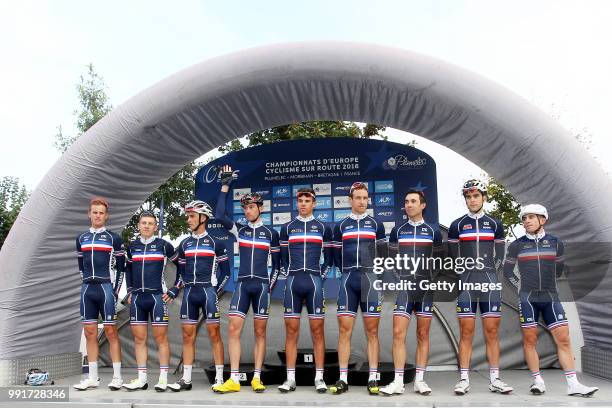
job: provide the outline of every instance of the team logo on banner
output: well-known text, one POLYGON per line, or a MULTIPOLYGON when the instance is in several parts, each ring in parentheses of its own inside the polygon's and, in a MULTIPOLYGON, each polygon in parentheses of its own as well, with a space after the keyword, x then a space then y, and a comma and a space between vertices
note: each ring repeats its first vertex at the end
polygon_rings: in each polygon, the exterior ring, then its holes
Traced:
POLYGON ((375 184, 375 192, 378 193, 390 193, 394 192, 394 187, 393 182, 392 180, 389 180, 385 181, 376 181, 375 184))
POLYGON ((288 186, 277 186, 273 188, 273 198, 290 198, 291 196, 291 188, 288 186))
POLYGON ((240 188, 238 189, 234 189, 233 192, 233 199, 235 200, 239 200, 246 194, 251 193, 251 188, 240 188))
POLYGON ((397 154, 386 159, 382 164, 383 169, 390 170, 405 170, 420 169, 427 165, 427 158, 423 158, 419 156, 413 160, 409 160, 405 155, 401 154, 397 154))
POLYGON ((274 213, 272 218, 273 220, 273 224, 276 225, 281 225, 290 221, 291 221, 291 213, 289 212, 285 212, 283 213, 274 213))
POLYGON ((314 213, 315 218, 320 221, 325 223, 332 222, 333 220, 332 211, 330 210, 325 210, 321 211, 317 209, 314 213))
POLYGON ((332 188, 331 187, 331 183, 328 183, 324 184, 313 184, 313 189, 315 192, 316 196, 323 195, 331 195, 332 188))
POLYGON ((375 205, 380 207, 381 206, 390 207, 394 206, 394 196, 391 194, 379 194, 377 195, 376 196, 375 205))

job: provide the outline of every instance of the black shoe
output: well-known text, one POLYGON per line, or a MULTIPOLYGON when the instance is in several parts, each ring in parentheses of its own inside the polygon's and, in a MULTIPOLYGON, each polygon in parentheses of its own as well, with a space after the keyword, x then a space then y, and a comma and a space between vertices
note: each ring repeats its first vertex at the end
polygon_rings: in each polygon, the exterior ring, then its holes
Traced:
POLYGON ((168 384, 168 388, 172 391, 174 392, 187 391, 192 389, 192 384, 191 382, 187 382, 182 378, 176 382, 172 384, 168 384))
POLYGON ((369 380, 367 385, 368 391, 370 395, 378 395, 379 393, 379 386, 378 381, 374 380, 369 380))
POLYGON ((341 394, 349 390, 347 389, 349 388, 347 383, 341 380, 339 380, 333 385, 329 387, 330 392, 333 394, 341 394))

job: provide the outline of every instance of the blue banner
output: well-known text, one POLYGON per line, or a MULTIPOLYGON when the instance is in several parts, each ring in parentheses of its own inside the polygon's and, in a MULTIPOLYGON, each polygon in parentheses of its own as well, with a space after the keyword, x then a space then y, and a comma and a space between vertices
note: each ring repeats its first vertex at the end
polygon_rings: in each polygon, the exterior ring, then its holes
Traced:
MULTIPOLYGON (((314 216, 332 226, 350 214, 349 189, 353 182, 360 181, 368 185, 370 200, 368 213, 383 223, 388 234, 393 226, 406 220, 403 208, 405 192, 412 189, 422 191, 427 199, 426 220, 432 223, 438 223, 436 164, 429 155, 413 147, 387 141, 349 138, 327 138, 323 139, 306 139, 262 145, 230 153, 209 163, 197 172, 195 198, 208 202, 214 209, 220 189, 218 174, 221 166, 228 164, 240 171, 238 180, 232 185, 231 198, 227 204, 226 212, 234 221, 245 222, 238 199, 247 192, 260 192, 265 200, 262 218, 265 224, 278 229, 297 215, 296 192, 301 187, 313 188, 318 196, 314 216)), ((208 227, 211 234, 227 242, 228 250, 232 255, 235 249, 234 238, 212 220, 208 227)), ((335 297, 337 291, 326 291, 335 297)), ((272 294, 278 296, 281 287, 272 294)), ((227 290, 234 290, 231 283, 227 290)))

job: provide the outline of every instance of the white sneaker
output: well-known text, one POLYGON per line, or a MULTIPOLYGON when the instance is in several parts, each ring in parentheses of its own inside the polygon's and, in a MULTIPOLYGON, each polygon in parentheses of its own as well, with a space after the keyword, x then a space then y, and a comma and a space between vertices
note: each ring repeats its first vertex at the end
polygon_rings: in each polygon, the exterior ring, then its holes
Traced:
POLYGON ((595 392, 600 388, 596 387, 589 387, 582 384, 576 381, 574 384, 568 385, 567 390, 567 394, 571 396, 578 396, 589 397, 593 396, 595 392))
POLYGON ((458 395, 465 395, 470 389, 469 381, 467 380, 460 380, 456 385, 454 389, 455 394, 458 395))
POLYGON ((530 392, 535 395, 540 395, 545 393, 546 391, 545 383, 543 382, 534 382, 530 387, 530 392))
POLYGON ((282 393, 287 393, 293 391, 295 391, 296 387, 296 382, 293 380, 286 380, 283 384, 278 387, 279 391, 282 393))
POLYGON ((223 384, 225 382, 221 379, 217 378, 215 378, 215 380, 213 384, 211 385, 211 389, 215 387, 223 384))
POLYGON ((397 394, 403 394, 405 390, 404 385, 403 383, 394 380, 386 386, 380 388, 380 393, 389 396, 397 394))
POLYGON ((489 388, 491 392, 498 392, 502 394, 506 395, 512 392, 514 388, 509 386, 498 378, 492 382, 490 383, 489 388))
POLYGON ((314 381, 315 388, 317 393, 326 393, 328 389, 323 379, 319 379, 314 381))
POLYGON ((156 385, 155 384, 154 389, 158 392, 165 392, 168 386, 168 384, 166 380, 162 380, 160 379, 156 385))
POLYGON ((123 388, 124 388, 130 391, 142 390, 146 390, 148 388, 148 384, 147 382, 143 382, 138 379, 133 379, 130 383, 126 384, 123 384, 123 388))
POLYGON ((113 377, 112 381, 108 384, 108 388, 113 391, 116 391, 121 389, 123 385, 123 381, 122 378, 119 378, 113 377))
POLYGON ((431 389, 425 381, 414 381, 414 392, 418 393, 422 395, 428 395, 430 394, 432 390, 431 389))
POLYGON ((80 383, 73 385, 74 388, 80 391, 83 391, 92 388, 97 388, 99 385, 99 377, 96 381, 88 377, 87 377, 83 379, 82 379, 80 383))

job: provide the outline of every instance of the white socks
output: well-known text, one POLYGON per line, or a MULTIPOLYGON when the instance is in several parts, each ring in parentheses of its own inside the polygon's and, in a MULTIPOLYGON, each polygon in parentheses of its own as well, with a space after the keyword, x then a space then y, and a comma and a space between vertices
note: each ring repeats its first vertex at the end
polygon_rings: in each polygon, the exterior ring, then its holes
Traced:
POLYGON ((167 383, 168 367, 169 366, 161 366, 160 364, 160 368, 159 381, 161 383, 167 383))
POLYGON ((578 383, 577 376, 575 370, 565 371, 565 375, 568 386, 574 385, 578 383))
POLYGON ((461 368, 460 371, 460 378, 461 380, 465 380, 469 382, 469 368, 461 368))
POLYGON ((489 370, 490 378, 490 382, 492 383, 497 379, 499 379, 499 368, 490 367, 489 370))
POLYGON ((339 380, 343 381, 346 383, 348 383, 347 377, 348 375, 348 368, 341 368, 339 369, 340 373, 340 377, 339 380))
POLYGON ((88 363, 89 369, 89 378, 93 380, 93 381, 97 381, 98 379, 98 365, 97 361, 95 362, 90 362, 88 363))
POLYGON ((287 380, 290 381, 295 381, 295 368, 287 368, 286 370, 287 376, 287 380))
POLYGON ((224 365, 220 364, 222 365, 215 365, 215 369, 216 373, 215 380, 217 382, 223 382, 223 375, 224 365))
POLYGON ((369 374, 368 381, 377 381, 378 379, 378 372, 377 367, 370 367, 369 370, 369 374))
POLYGON ((531 372, 531 373, 534 383, 543 384, 544 382, 543 378, 541 375, 540 371, 536 371, 538 372, 531 372))
POLYGON ((190 383, 192 380, 192 371, 193 365, 184 365, 183 374, 183 379, 186 381, 184 382, 190 383))
POLYGON ((415 381, 424 381, 424 375, 426 371, 426 367, 422 367, 418 366, 416 368, 416 372, 415 381))
POLYGON ((113 362, 113 378, 117 378, 120 379, 122 378, 121 373, 121 362, 113 362))
POLYGON ((319 380, 323 380, 324 370, 323 368, 316 368, 315 381, 319 380))
POLYGON ((146 383, 147 381, 147 370, 146 366, 143 367, 139 366, 138 369, 138 380, 142 383, 146 383))
POLYGON ((404 369, 398 369, 396 368, 394 372, 394 382, 397 382, 403 384, 404 382, 404 369))

